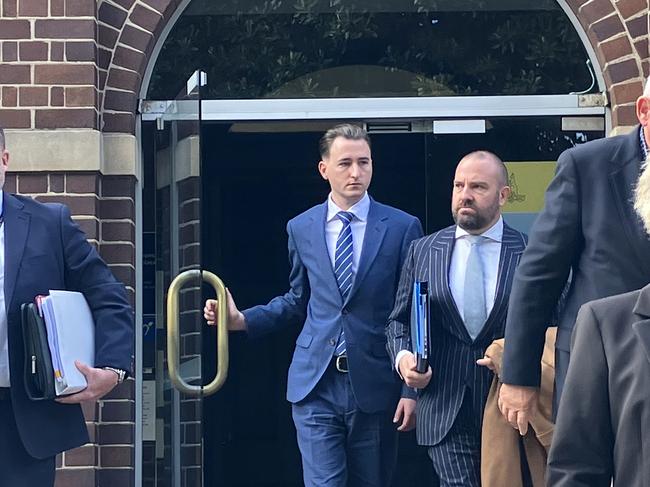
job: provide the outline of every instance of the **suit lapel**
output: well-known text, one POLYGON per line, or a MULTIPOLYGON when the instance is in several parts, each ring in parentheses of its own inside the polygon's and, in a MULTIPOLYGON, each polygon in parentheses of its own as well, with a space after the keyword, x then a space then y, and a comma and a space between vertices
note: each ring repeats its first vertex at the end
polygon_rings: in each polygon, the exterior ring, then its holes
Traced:
POLYGON ((434 280, 442 305, 446 308, 445 312, 451 319, 452 324, 456 328, 458 336, 462 337, 467 341, 471 342, 471 338, 460 315, 451 291, 449 284, 449 274, 451 262, 451 257, 455 241, 455 237, 456 225, 440 230, 438 238, 433 242, 430 250, 431 254, 430 262, 429 275, 430 280, 434 280))
POLYGON ((328 283, 334 294, 340 297, 340 293, 329 255, 326 240, 325 230, 327 215, 327 203, 325 201, 311 219, 310 225, 311 229, 310 236, 310 243, 314 250, 314 254, 323 277, 328 283))
POLYGON ((359 267, 355 275, 351 290, 348 294, 346 301, 347 302, 351 299, 360 287, 362 282, 372 265, 382 244, 387 228, 386 220, 387 216, 383 214, 380 208, 371 198, 366 227, 359 263, 359 267))
POLYGON ((510 291, 508 283, 515 271, 520 257, 524 249, 524 245, 519 234, 504 222, 502 241, 499 263, 494 304, 483 328, 475 340, 479 340, 485 334, 489 333, 494 324, 502 320, 502 312, 507 308, 510 291))
POLYGON ((4 234, 5 238, 4 243, 5 248, 4 271, 4 283, 5 303, 6 309, 10 309, 20 266, 24 250, 26 244, 30 220, 30 215, 22 210, 24 206, 18 199, 5 192, 4 195, 4 234))
POLYGON ((633 329, 641 343, 648 361, 650 362, 650 285, 643 288, 640 293, 634 309, 634 313, 645 319, 642 319, 632 325, 633 329))
POLYGON ((633 132, 629 134, 618 149, 612 156, 613 168, 609 176, 612 189, 616 197, 614 199, 620 215, 627 239, 636 255, 640 266, 644 268, 646 274, 650 274, 650 263, 647 258, 650 253, 650 241, 633 207, 633 189, 636 185, 642 160, 637 126, 633 132))

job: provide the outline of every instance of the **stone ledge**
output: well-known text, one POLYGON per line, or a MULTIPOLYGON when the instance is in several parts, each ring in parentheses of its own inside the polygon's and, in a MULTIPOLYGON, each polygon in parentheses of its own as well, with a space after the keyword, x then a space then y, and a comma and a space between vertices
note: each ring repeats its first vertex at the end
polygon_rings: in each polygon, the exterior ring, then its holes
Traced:
POLYGON ((96 171, 104 175, 120 175, 137 176, 137 142, 134 135, 126 134, 103 134, 96 130, 89 129, 73 130, 60 129, 54 130, 6 130, 7 148, 10 153, 10 172, 44 172, 63 171, 67 172, 96 171))
POLYGON ((102 133, 103 147, 103 163, 101 171, 103 175, 129 175, 137 177, 138 145, 135 135, 128 134, 102 133))

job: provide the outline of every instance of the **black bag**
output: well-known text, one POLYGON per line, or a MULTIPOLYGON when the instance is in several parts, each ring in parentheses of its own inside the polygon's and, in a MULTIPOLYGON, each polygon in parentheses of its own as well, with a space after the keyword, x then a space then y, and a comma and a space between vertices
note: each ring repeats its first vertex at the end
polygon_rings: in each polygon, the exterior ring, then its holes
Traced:
POLYGON ((24 382, 27 395, 31 400, 41 400, 52 399, 56 397, 55 386, 55 381, 45 322, 39 314, 37 307, 34 303, 26 303, 21 305, 21 317, 25 359, 24 364, 24 382))

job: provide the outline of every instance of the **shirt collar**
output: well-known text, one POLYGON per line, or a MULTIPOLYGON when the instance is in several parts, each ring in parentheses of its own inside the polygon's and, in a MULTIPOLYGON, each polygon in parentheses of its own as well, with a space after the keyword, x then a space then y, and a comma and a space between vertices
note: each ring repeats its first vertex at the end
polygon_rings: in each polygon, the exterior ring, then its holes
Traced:
POLYGON ((641 126, 639 130, 639 135, 641 150, 643 156, 643 160, 646 161, 648 158, 648 148, 644 133, 643 126, 641 126))
POLYGON ((362 221, 366 221, 368 216, 370 204, 370 200, 367 191, 361 199, 347 210, 342 210, 332 199, 331 192, 328 197, 327 202, 328 207, 327 216, 327 222, 331 222, 340 211, 347 211, 353 213, 356 219, 362 221))
MULTIPOLYGON (((503 231, 504 225, 502 216, 501 215, 494 225, 484 232, 481 235, 491 240, 499 243, 502 241, 503 231)), ((455 236, 456 240, 471 235, 466 231, 456 224, 456 231, 455 236)))

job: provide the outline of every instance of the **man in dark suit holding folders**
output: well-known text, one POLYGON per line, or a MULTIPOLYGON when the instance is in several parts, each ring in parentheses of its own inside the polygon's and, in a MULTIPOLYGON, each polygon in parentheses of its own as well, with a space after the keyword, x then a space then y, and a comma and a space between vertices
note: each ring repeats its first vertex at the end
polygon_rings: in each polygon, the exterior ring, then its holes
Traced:
POLYGON ((442 486, 480 487, 480 459, 481 425, 484 406, 492 380, 492 371, 476 363, 493 340, 503 337, 508 300, 515 268, 526 245, 526 236, 505 224, 500 211, 510 193, 506 166, 495 154, 484 151, 467 154, 458 164, 453 182, 452 213, 456 224, 413 242, 409 250, 401 276, 394 309, 387 324, 388 347, 396 368, 407 385, 419 389, 417 404, 417 443, 426 446, 442 486), (423 373, 417 372, 415 355, 411 352, 410 319, 413 286, 416 281, 428 281, 428 298, 430 313, 430 341, 429 368, 423 373))
POLYGON ((72 220, 68 208, 60 204, 43 204, 27 198, 2 191, 10 153, 6 150, 4 132, 0 127, 0 486, 5 487, 48 487, 54 484, 56 454, 81 445, 89 441, 80 403, 99 399, 112 390, 130 372, 133 352, 133 315, 122 284, 117 281, 80 229, 72 220), (83 391, 53 400, 30 401, 26 393, 23 374, 25 361, 20 312, 21 304, 33 302, 36 296, 48 294, 50 290, 65 290, 82 292, 87 301, 95 323, 95 364, 76 364, 89 385, 83 391))
MULTIPOLYGON (((321 159, 318 166, 321 176, 330 183, 331 191, 327 201, 308 210, 289 221, 287 227, 291 267, 289 291, 268 303, 240 312, 229 295, 228 327, 232 330, 246 330, 250 337, 260 337, 294 323, 303 323, 289 371, 287 398, 291 403, 303 465, 303 476, 306 487, 385 487, 390 485, 396 457, 396 430, 412 429, 414 421, 414 391, 400 385, 387 354, 384 327, 393 304, 401 267, 411 240, 422 236, 421 225, 417 218, 373 200, 367 193, 373 170, 368 134, 358 126, 346 124, 328 130, 320 141, 321 159)), ((215 300, 208 300, 204 312, 208 322, 214 322, 215 300)))

